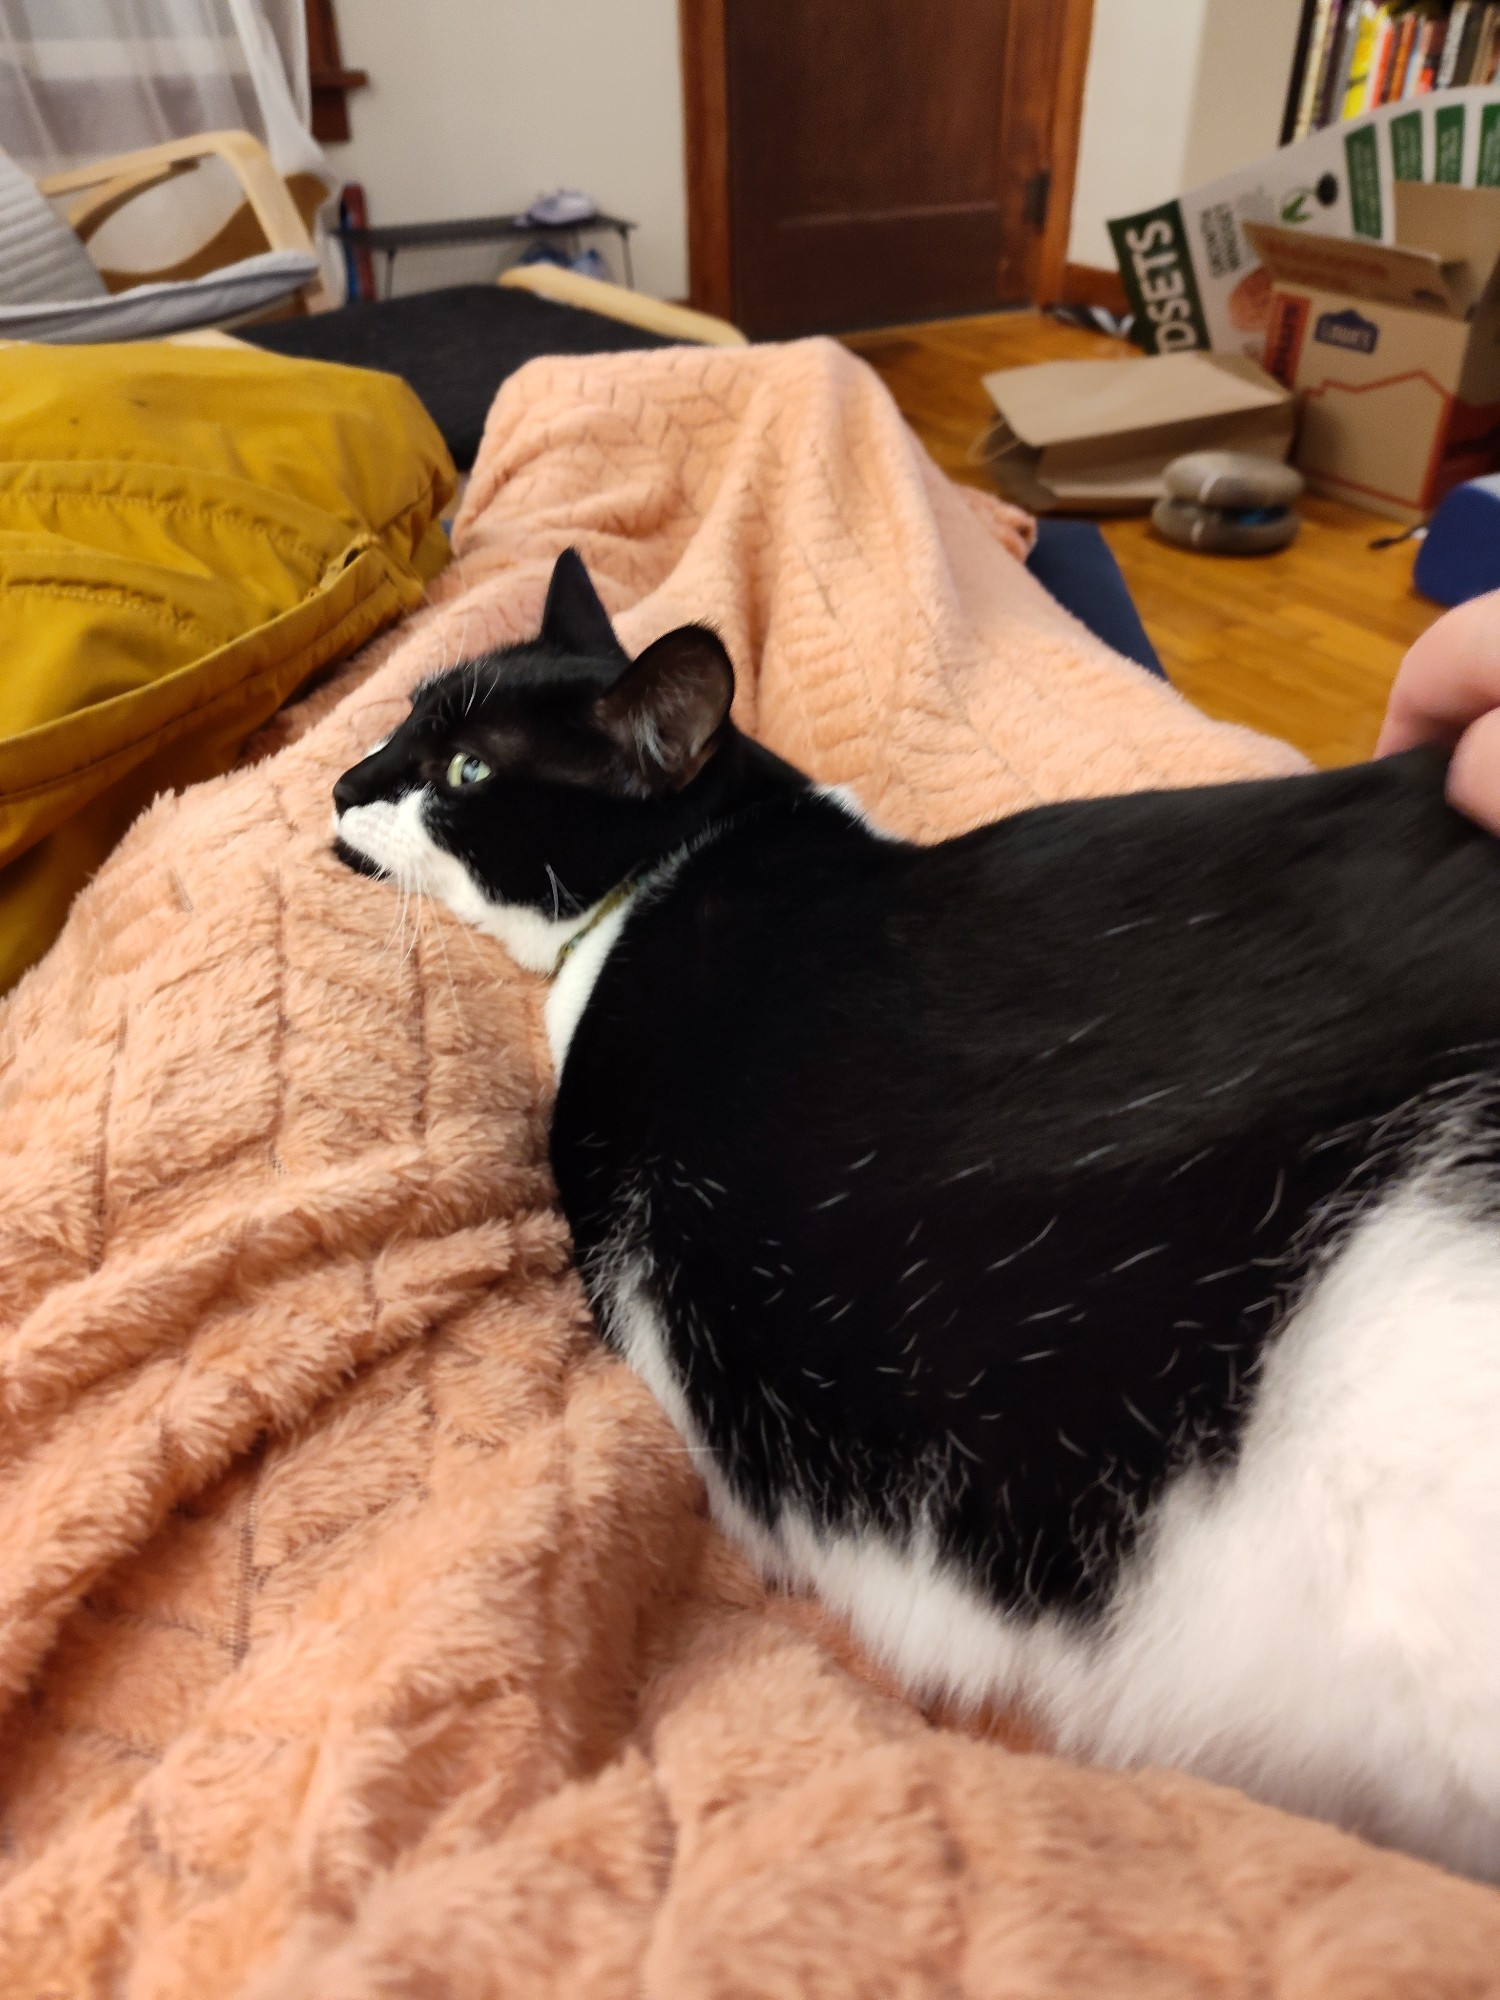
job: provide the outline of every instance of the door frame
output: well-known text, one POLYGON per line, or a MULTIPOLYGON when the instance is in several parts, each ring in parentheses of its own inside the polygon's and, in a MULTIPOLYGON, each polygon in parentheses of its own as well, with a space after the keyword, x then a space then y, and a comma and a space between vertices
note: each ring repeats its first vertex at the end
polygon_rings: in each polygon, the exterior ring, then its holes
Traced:
POLYGON ((725 0, 678 0, 683 101, 689 284, 688 301, 695 309, 733 320, 730 226, 728 107, 725 0))
POLYGON ((1094 0, 1057 0, 1061 20, 1061 39, 1049 145, 1051 181, 1046 222, 1040 237, 1033 304, 1046 305, 1063 302, 1076 177, 1081 137, 1086 78, 1093 22, 1094 0))
MULTIPOLYGON (((725 0, 678 0, 683 96, 690 305, 732 321, 735 317, 732 270, 725 0)), ((1033 303, 1050 304, 1063 298, 1094 0, 1048 0, 1060 22, 1060 40, 1046 164, 1050 174, 1046 219, 1039 231, 1034 254, 1033 303)))

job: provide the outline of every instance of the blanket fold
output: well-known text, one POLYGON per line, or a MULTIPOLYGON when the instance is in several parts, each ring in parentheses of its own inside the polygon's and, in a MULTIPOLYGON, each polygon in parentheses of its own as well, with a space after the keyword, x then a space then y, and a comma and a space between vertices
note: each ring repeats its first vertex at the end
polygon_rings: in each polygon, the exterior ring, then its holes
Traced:
POLYGON ((1078 1770, 1029 1747, 1020 1718, 929 1718, 898 1697, 818 1608, 771 1598, 712 1528, 692 1464, 648 1394, 593 1336, 545 1169, 549 1078, 538 983, 491 941, 338 866, 327 844, 332 779, 398 720, 420 675, 534 629, 553 558, 576 544, 632 650, 684 619, 716 623, 738 666, 737 721, 902 832, 933 839, 1038 799, 1298 769, 1285 748, 1211 723, 1087 636, 1025 572, 1023 519, 936 473, 867 369, 829 343, 536 362, 508 382, 494 408, 445 571, 425 608, 264 737, 253 765, 152 806, 75 905, 60 940, 0 1010, 0 1991, 65 1995, 704 1994, 1468 1995, 1493 1990, 1500 1961, 1500 1896, 1183 1777, 1078 1770))

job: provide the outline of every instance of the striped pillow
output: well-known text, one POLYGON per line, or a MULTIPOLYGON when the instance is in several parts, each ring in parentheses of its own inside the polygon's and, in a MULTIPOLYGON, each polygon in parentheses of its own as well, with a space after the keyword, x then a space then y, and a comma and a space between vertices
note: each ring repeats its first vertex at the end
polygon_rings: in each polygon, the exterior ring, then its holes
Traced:
POLYGON ((66 302, 90 300, 107 296, 106 286, 79 239, 30 179, 4 152, 0 150, 0 304, 13 305, 35 302, 66 302))

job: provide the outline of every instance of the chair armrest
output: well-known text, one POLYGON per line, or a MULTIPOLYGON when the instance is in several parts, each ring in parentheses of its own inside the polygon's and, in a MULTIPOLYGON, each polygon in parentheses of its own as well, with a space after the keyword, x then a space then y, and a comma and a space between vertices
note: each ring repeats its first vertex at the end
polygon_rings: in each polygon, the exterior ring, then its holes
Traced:
POLYGON ((271 249, 312 250, 312 242, 285 184, 263 146, 247 132, 223 131, 174 140, 55 175, 38 183, 41 192, 51 199, 76 193, 82 198, 66 206, 66 218, 84 242, 124 203, 148 187, 196 167, 203 158, 219 157, 232 169, 271 249))
MULTIPOLYGON (((102 184, 65 206, 65 218, 81 242, 85 243, 115 211, 145 189, 193 170, 198 163, 195 159, 132 168, 110 174, 102 184)), ((56 176, 38 183, 39 191, 48 197, 60 191, 54 183, 66 177, 56 176)), ((110 168, 123 168, 123 159, 100 164, 110 168)))
POLYGON ((525 290, 562 304, 585 309, 681 341, 706 345, 748 345, 746 335, 726 320, 657 299, 625 287, 548 263, 541 262, 509 266, 498 278, 501 285, 525 290))

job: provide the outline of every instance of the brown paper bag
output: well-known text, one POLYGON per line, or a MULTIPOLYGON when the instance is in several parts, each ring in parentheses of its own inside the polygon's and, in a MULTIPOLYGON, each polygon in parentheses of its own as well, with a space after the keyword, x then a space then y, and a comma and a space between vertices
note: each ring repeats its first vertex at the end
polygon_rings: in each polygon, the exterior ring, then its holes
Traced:
POLYGON ((1004 495, 1032 511, 1145 511, 1163 492, 1162 471, 1173 458, 1199 449, 1233 449, 1284 461, 1291 448, 1295 424, 1292 398, 1286 389, 1252 361, 1233 356, 1192 351, 1164 356, 1055 361, 990 373, 982 379, 998 417, 976 444, 975 459, 987 465, 1004 495))

